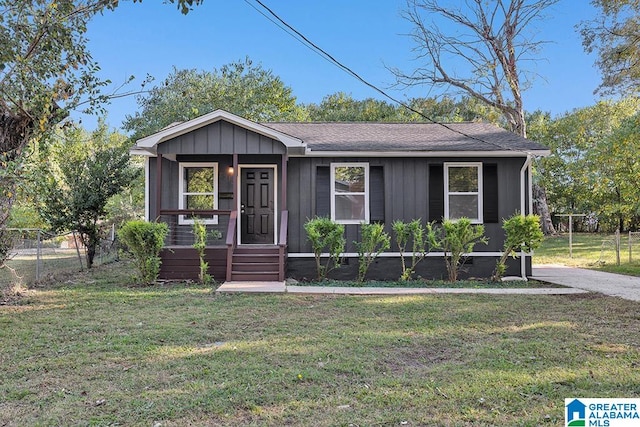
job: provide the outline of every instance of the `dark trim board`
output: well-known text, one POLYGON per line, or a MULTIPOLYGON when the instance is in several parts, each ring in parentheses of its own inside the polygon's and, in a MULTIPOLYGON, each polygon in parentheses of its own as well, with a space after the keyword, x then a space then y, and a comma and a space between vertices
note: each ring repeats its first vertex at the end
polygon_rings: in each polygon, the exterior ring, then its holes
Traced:
MULTIPOLYGON (((199 259, 195 249, 188 247, 171 247, 162 249, 161 256, 162 262, 159 278, 167 280, 198 280, 199 268, 199 259)), ((401 272, 401 263, 399 257, 380 257, 374 261, 367 274, 367 279, 395 281, 399 279, 401 272)), ((289 257, 286 264, 286 277, 305 281, 316 280, 315 259, 311 257, 299 258, 289 257)), ((489 278, 494 270, 497 258, 476 256, 469 259, 460 275, 460 279, 478 278, 483 279, 489 278)), ((218 283, 226 280, 227 247, 208 247, 206 251, 206 260, 209 264, 209 272, 218 283)), ((429 257, 421 262, 418 266, 415 277, 437 280, 447 280, 447 273, 444 258, 440 257, 429 257)), ((330 273, 329 278, 336 280, 354 281, 357 277, 358 271, 358 257, 349 257, 344 259, 343 265, 330 273)), ((510 258, 507 262, 508 266, 506 276, 521 276, 521 270, 520 258, 514 259, 510 258)), ((531 258, 527 256, 526 265, 526 274, 531 275, 531 258)))
MULTIPOLYGON (((374 280, 395 281, 399 280, 401 273, 401 261, 399 257, 379 257, 373 262, 367 273, 367 280, 374 280)), ((462 280, 473 278, 484 279, 490 278, 495 268, 497 257, 482 257, 478 256, 469 258, 458 278, 462 280)), ((287 265, 287 277, 305 281, 315 280, 316 267, 314 258, 299 258, 289 257, 287 265)), ((440 257, 428 257, 417 266, 415 278, 424 278, 430 280, 447 280, 447 273, 444 258, 440 257)), ((354 257, 344 258, 343 265, 329 274, 329 279, 351 281, 356 280, 358 273, 358 258, 354 257)), ((505 276, 521 276, 521 262, 519 258, 510 258, 507 262, 508 267, 505 276)), ((527 256, 526 265, 527 275, 531 275, 531 258, 527 256)))

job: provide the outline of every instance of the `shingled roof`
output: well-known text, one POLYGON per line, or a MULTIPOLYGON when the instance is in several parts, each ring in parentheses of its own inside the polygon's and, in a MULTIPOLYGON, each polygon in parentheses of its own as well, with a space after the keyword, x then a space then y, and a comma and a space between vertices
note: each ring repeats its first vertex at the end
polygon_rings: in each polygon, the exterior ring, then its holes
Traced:
POLYGON ((361 122, 334 122, 318 123, 301 122, 299 123, 263 123, 263 125, 302 140, 310 151, 351 152, 491 152, 499 151, 504 152, 510 151, 543 155, 548 154, 548 149, 542 145, 491 124, 476 122, 453 123, 444 125, 428 123, 383 123, 361 122))

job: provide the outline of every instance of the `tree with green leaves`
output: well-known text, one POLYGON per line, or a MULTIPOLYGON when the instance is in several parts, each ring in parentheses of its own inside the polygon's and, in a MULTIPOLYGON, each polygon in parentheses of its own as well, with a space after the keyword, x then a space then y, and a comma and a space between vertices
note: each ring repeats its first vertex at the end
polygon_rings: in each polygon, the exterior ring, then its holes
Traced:
POLYGON ((474 98, 463 96, 457 99, 447 96, 436 98, 412 98, 407 101, 408 109, 399 105, 394 105, 382 100, 371 98, 356 100, 349 94, 338 92, 333 94, 325 96, 319 104, 312 103, 303 105, 307 112, 309 121, 328 122, 334 121, 343 122, 421 122, 431 120, 442 122, 455 122, 483 120, 488 122, 502 125, 501 120, 501 114, 494 108, 486 105, 474 98))
POLYGON ((130 164, 128 149, 129 145, 126 136, 108 131, 102 122, 96 131, 90 134, 77 127, 65 127, 57 135, 52 143, 38 155, 41 166, 36 174, 36 196, 39 200, 39 207, 42 218, 47 222, 53 232, 78 231, 82 242, 86 248, 87 267, 91 267, 102 235, 101 222, 104 217, 108 200, 132 183, 141 171, 130 164))
MULTIPOLYGON (((40 140, 55 129, 56 125, 66 118, 71 110, 83 108, 95 111, 110 98, 101 91, 110 83, 97 78, 98 65, 93 59, 87 47, 86 30, 91 18, 107 9, 113 10, 118 4, 118 0, 62 0, 54 1, 30 0, 0 0, 0 267, 5 259, 7 252, 6 226, 24 171, 24 152, 31 141, 40 140)), ((185 13, 204 0, 168 0, 185 13)))
POLYGON ((581 23, 581 32, 583 39, 583 44, 587 53, 597 53, 596 63, 602 74, 602 82, 598 88, 599 92, 606 94, 620 93, 625 94, 637 94, 640 84, 640 4, 637 0, 592 0, 592 4, 602 10, 595 19, 581 23))
MULTIPOLYGON (((71 1, 49 2, 27 0, 19 2, 4 0, 0 2, 0 97, 0 241, 2 241, 10 211, 16 197, 17 189, 24 172, 23 168, 24 152, 31 140, 40 138, 66 117, 68 110, 77 107, 85 98, 96 94, 104 83, 96 78, 97 67, 86 49, 85 31, 88 20, 105 7, 105 2, 91 1, 71 1)), ((0 266, 7 253, 0 246, 0 266)))
POLYGON ((636 113, 631 116, 624 118, 608 137, 595 147, 593 151, 589 153, 593 164, 599 165, 598 179, 593 181, 592 195, 599 204, 599 215, 603 221, 607 220, 611 227, 621 231, 629 229, 637 230, 640 226, 640 156, 640 115, 636 113))
POLYGON ((408 115, 408 120, 402 121, 426 121, 425 116, 434 121, 450 123, 459 122, 472 122, 480 120, 502 126, 504 126, 502 115, 498 110, 491 106, 485 104, 474 97, 466 96, 455 98, 446 95, 441 97, 419 98, 411 98, 408 103, 412 110, 419 111, 422 115, 416 113, 402 108, 403 115, 408 115))
POLYGON ((372 98, 367 98, 363 100, 356 100, 349 94, 342 92, 338 92, 333 94, 325 96, 319 104, 308 104, 303 107, 308 111, 309 120, 317 122, 365 122, 369 121, 382 122, 391 122, 400 121, 401 117, 399 109, 395 106, 385 101, 372 98))
POLYGON ((137 96, 140 111, 126 117, 124 124, 125 130, 131 131, 134 139, 150 135, 175 122, 186 121, 218 109, 222 109, 256 122, 271 121, 300 121, 305 118, 303 109, 296 105, 296 99, 293 95, 291 88, 285 85, 280 78, 247 58, 243 61, 237 61, 210 71, 199 71, 194 69, 174 70, 163 82, 150 90, 148 94, 137 96))
POLYGON ((634 161, 639 150, 637 129, 634 122, 636 113, 640 108, 640 99, 631 97, 616 102, 602 101, 593 106, 577 109, 553 120, 539 120, 535 139, 550 147, 552 154, 538 161, 537 174, 548 191, 552 209, 559 213, 596 213, 601 225, 610 230, 617 228, 624 229, 636 222, 640 214, 636 212, 637 188, 637 171, 634 161))

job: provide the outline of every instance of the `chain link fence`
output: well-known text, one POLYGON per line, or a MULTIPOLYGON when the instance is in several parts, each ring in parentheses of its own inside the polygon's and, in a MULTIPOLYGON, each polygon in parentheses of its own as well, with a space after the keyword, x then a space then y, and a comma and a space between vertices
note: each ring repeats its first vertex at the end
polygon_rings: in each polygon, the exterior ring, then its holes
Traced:
POLYGON ((625 250, 628 254, 628 263, 630 264, 636 262, 640 259, 640 232, 635 232, 621 233, 616 229, 616 233, 612 236, 602 240, 599 263, 604 264, 611 264, 620 265, 625 258, 625 250))
MULTIPOLYGON (((80 271, 87 268, 85 249, 82 245, 81 240, 76 233, 68 233, 60 235, 52 235, 40 229, 8 229, 11 237, 12 246, 4 268, 0 268, 0 287, 10 286, 15 284, 28 285, 47 280, 66 274, 80 271)), ((118 260, 118 246, 113 229, 106 238, 102 239, 97 249, 93 265, 100 265, 118 260)))

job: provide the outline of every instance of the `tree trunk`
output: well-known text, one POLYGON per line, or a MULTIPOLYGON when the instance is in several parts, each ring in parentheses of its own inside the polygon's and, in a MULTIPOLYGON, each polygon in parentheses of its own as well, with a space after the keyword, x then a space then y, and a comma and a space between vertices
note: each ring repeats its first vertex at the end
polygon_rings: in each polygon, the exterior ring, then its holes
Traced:
POLYGON ((6 229, 8 224, 9 217, 11 209, 16 198, 16 193, 18 185, 16 170, 19 166, 18 162, 24 148, 27 144, 29 140, 33 126, 33 120, 26 116, 15 115, 7 110, 0 112, 0 266, 4 263, 8 254, 10 239, 6 229))
POLYGON ((545 189, 537 184, 533 183, 533 195, 534 213, 540 216, 541 226, 542 230, 545 235, 552 235, 556 233, 555 229, 552 222, 550 212, 549 212, 545 189))

